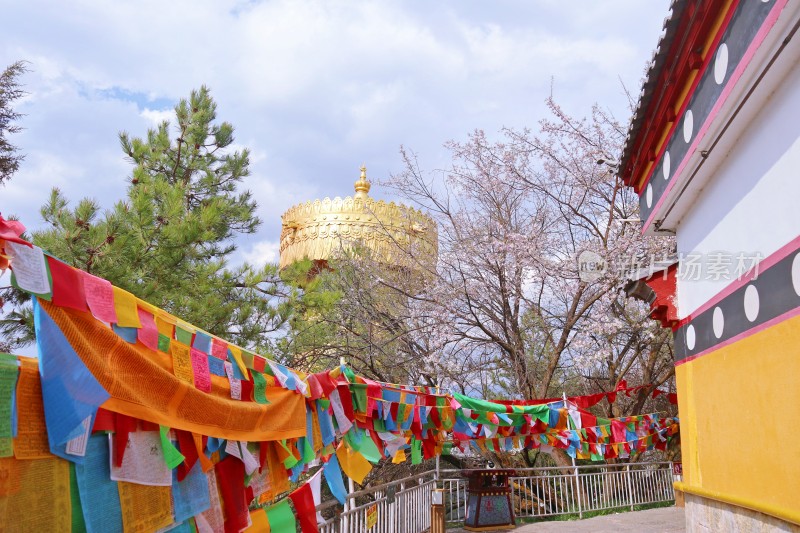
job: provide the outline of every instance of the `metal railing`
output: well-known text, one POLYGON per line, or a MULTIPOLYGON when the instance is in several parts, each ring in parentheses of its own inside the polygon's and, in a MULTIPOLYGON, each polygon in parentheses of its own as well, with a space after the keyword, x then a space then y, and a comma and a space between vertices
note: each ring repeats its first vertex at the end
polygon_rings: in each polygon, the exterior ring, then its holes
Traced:
MULTIPOLYGON (((587 512, 627 507, 631 510, 637 505, 674 501, 672 463, 668 462, 608 464, 570 467, 536 468, 516 469, 518 475, 510 479, 512 490, 512 503, 516 517, 540 517, 569 514, 576 514, 580 517, 587 512)), ((466 479, 460 478, 457 470, 443 470, 441 482, 445 493, 445 517, 448 522, 464 520, 466 508, 466 479)))
MULTIPOLYGON (((674 501, 672 462, 651 462, 647 463, 634 463, 516 469, 517 476, 510 478, 512 490, 512 503, 516 517, 542 517, 567 514, 576 514, 581 517, 587 512, 627 507, 633 510, 636 505, 674 501)), ((439 475, 434 470, 351 493, 347 496, 344 510, 319 525, 319 533, 420 533, 430 528, 431 511, 431 493, 439 484, 444 490, 445 518, 447 522, 464 521, 467 503, 466 480, 460 476, 460 470, 442 470, 439 475), (375 513, 375 525, 368 528, 368 515, 375 513)), ((317 507, 318 511, 333 508, 338 509, 338 502, 331 500, 317 507)))
MULTIPOLYGON (((351 493, 347 497, 344 511, 320 524, 318 528, 320 533, 363 533, 367 531, 371 533, 420 533, 430 528, 431 510, 431 493, 436 487, 436 471, 429 471, 424 473, 351 493), (369 513, 376 513, 376 524, 368 530, 367 526, 369 513)), ((317 507, 318 511, 337 506, 339 502, 329 501, 317 507)))

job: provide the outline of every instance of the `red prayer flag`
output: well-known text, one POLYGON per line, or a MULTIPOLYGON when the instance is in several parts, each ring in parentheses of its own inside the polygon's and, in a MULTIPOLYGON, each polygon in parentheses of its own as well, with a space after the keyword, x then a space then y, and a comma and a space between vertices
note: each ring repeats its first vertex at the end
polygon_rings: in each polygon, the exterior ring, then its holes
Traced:
POLYGON ((100 432, 102 431, 113 432, 115 427, 114 420, 115 413, 102 408, 98 408, 93 427, 91 432, 100 432))
POLYGON ((114 413, 114 465, 121 468, 128 441, 129 433, 137 430, 137 420, 129 416, 118 413, 114 413))
POLYGON ((352 401, 352 397, 349 386, 346 384, 342 384, 337 387, 339 392, 340 399, 342 404, 343 410, 347 418, 351 421, 355 421, 355 415, 352 401))
POLYGON ((249 514, 245 491, 245 474, 244 463, 238 458, 228 455, 215 466, 217 482, 225 510, 225 533, 238 533, 247 528, 249 514))
POLYGON ((672 404, 676 404, 678 403, 677 394, 675 393, 669 393, 668 396, 668 401, 672 404))
POLYGON ((617 420, 611 420, 611 425, 613 441, 617 443, 626 441, 626 431, 625 424, 617 420))
POLYGON ((310 395, 309 399, 314 400, 321 398, 324 394, 323 389, 315 374, 311 374, 307 376, 307 381, 309 388, 310 395))
POLYGON ((177 436, 179 450, 184 456, 184 462, 178 465, 177 470, 177 481, 183 481, 199 458, 193 436, 190 432, 182 430, 173 430, 177 436))
POLYGON ((581 426, 585 428, 593 427, 597 426, 597 417, 590 413, 581 411, 580 414, 581 422, 581 426))
POLYGON ((227 360, 228 347, 227 343, 216 338, 212 338, 212 344, 211 355, 219 359, 223 360, 227 360))
POLYGON ((80 272, 68 265, 50 256, 46 256, 53 283, 53 292, 52 303, 60 307, 65 307, 85 312, 88 311, 83 283, 83 277, 80 272))
POLYGON ((25 232, 25 227, 21 222, 14 220, 7 220, 0 216, 0 239, 7 241, 26 245, 32 248, 32 244, 20 238, 20 235, 25 232))
POLYGON ((313 494, 310 485, 307 483, 301 487, 288 495, 293 502, 297 518, 299 522, 303 533, 316 533, 318 532, 313 494))

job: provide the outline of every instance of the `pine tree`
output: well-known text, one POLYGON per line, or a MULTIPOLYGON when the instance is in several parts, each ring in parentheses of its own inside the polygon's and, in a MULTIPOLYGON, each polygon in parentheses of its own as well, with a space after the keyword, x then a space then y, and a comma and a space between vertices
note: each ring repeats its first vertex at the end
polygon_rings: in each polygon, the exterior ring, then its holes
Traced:
MULTIPOLYGON (((165 121, 141 139, 122 131, 119 136, 122 150, 134 165, 126 197, 104 212, 95 200, 85 198, 72 207, 59 189, 53 189, 50 199, 40 211, 50 228, 33 234, 33 242, 61 260, 105 279, 199 327, 249 348, 271 352, 272 334, 285 326, 295 301, 303 292, 281 282, 276 264, 244 265, 231 269, 226 265, 235 249, 234 236, 254 233, 261 222, 256 216, 256 203, 249 191, 240 189, 249 173, 249 155, 247 150, 233 150, 233 125, 216 121, 216 105, 207 87, 201 87, 175 106, 175 126, 165 121)), ((7 337, 12 330, 0 325, 7 337)))
POLYGON ((23 96, 24 92, 20 89, 18 78, 27 71, 24 61, 18 61, 7 67, 0 75, 0 184, 4 183, 16 172, 23 157, 17 153, 17 148, 7 139, 7 134, 17 132, 20 128, 15 123, 22 115, 14 110, 12 104, 23 96))

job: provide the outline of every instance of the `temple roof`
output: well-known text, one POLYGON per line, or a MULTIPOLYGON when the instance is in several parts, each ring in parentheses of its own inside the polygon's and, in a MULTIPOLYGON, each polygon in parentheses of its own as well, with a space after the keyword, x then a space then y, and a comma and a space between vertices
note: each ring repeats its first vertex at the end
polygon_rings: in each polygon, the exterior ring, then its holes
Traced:
POLYGON ((393 265, 414 268, 429 264, 437 259, 438 237, 435 221, 420 211, 398 203, 376 200, 369 196, 371 185, 366 176, 366 168, 362 165, 360 176, 354 185, 355 193, 350 197, 309 201, 292 207, 282 215, 282 228, 280 242, 280 267, 284 268, 292 263, 306 258, 318 261, 327 260, 340 251, 349 250, 355 245, 368 249, 379 261, 393 265))

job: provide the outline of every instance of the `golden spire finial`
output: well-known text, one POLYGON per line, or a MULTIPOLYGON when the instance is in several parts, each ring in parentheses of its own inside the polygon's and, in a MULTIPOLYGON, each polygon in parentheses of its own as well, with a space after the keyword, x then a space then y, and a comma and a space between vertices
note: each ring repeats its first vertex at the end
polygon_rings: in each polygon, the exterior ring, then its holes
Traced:
POLYGON ((366 173, 366 168, 363 163, 360 169, 360 175, 359 179, 355 183, 355 197, 364 199, 367 198, 369 191, 371 187, 371 183, 367 180, 366 173))

